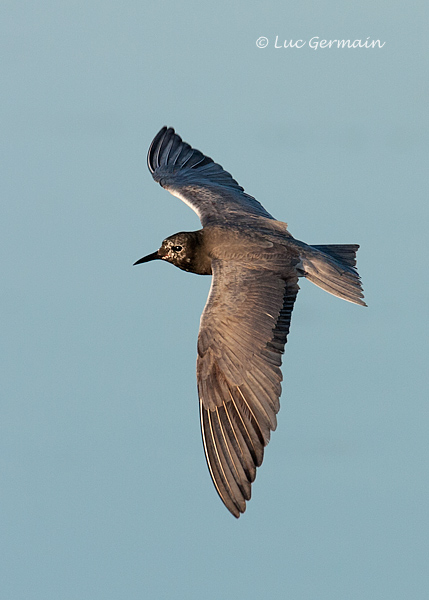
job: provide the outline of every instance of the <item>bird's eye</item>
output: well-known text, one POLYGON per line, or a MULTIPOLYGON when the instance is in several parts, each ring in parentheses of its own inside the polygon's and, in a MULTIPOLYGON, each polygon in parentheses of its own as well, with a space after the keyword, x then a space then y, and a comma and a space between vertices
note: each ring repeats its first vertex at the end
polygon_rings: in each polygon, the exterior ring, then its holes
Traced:
POLYGON ((178 251, 182 250, 182 246, 178 245, 176 246, 172 246, 172 250, 175 252, 180 252, 178 251))

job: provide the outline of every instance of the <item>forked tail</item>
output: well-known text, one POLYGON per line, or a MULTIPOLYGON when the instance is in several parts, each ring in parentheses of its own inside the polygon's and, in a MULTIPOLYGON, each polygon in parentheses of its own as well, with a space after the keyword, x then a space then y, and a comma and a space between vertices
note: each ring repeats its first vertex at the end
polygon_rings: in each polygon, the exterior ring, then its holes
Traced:
POLYGON ((356 253, 359 247, 357 244, 345 244, 343 245, 328 245, 306 246, 301 255, 305 277, 317 286, 334 295, 350 302, 365 306, 363 290, 359 275, 356 269, 356 253))

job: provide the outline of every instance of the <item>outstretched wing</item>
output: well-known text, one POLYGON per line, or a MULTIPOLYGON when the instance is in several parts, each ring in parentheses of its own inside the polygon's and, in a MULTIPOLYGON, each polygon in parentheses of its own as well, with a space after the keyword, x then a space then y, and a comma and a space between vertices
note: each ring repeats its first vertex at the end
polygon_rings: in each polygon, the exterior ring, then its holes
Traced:
POLYGON ((236 218, 242 220, 247 216, 273 218, 256 199, 245 193, 243 188, 218 164, 188 144, 182 141, 181 137, 175 133, 174 129, 163 127, 156 136, 152 142, 148 152, 148 167, 155 181, 191 207, 198 215, 203 226, 208 224, 219 223, 236 218))
POLYGON ((275 271, 261 268, 254 269, 214 259, 212 263, 213 275, 211 291, 202 316, 198 341, 197 375, 203 443, 209 469, 215 486, 222 500, 230 512, 237 517, 244 512, 251 495, 251 485, 256 475, 256 468, 262 464, 264 449, 270 438, 270 432, 275 430, 281 390, 281 358, 289 331, 291 315, 298 290, 297 275, 292 267, 275 271))

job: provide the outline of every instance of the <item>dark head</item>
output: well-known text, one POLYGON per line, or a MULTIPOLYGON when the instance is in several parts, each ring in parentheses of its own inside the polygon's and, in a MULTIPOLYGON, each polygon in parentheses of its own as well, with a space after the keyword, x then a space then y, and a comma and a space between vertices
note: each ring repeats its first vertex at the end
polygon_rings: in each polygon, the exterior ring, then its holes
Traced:
POLYGON ((200 274, 211 274, 211 262, 204 248, 202 231, 194 232, 180 232, 169 237, 164 240, 159 250, 138 260, 133 264, 135 265, 159 259, 167 261, 183 270, 200 274))

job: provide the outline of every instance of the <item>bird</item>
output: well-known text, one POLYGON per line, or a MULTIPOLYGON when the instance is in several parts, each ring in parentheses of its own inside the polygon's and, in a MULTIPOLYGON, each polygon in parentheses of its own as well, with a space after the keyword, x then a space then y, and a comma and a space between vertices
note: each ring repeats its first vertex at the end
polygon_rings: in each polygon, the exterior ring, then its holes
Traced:
POLYGON ((216 490, 227 509, 237 518, 246 510, 257 468, 262 464, 265 449, 277 424, 277 414, 280 408, 282 374, 280 368, 290 326, 292 312, 299 288, 297 279, 305 278, 331 294, 357 305, 366 306, 360 278, 356 268, 357 244, 310 245, 296 239, 289 233, 287 224, 277 220, 253 197, 247 194, 229 172, 211 158, 183 141, 174 129, 164 126, 153 139, 147 155, 147 164, 154 180, 193 209, 201 220, 202 229, 189 232, 179 232, 164 239, 158 250, 136 261, 134 266, 160 259, 188 272, 212 276, 209 295, 201 317, 198 337, 196 369, 202 439, 207 465, 216 490))

